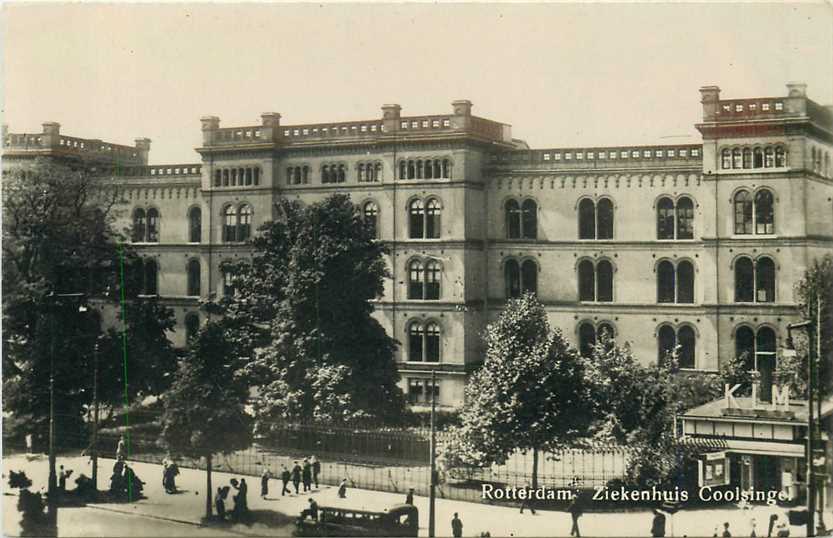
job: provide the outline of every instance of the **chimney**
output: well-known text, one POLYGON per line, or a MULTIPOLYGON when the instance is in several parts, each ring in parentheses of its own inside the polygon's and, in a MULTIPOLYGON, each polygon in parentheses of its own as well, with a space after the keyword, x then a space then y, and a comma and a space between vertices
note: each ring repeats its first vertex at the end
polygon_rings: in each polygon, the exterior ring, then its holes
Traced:
POLYGON ((452 124, 454 128, 463 129, 469 129, 471 122, 471 115, 472 103, 467 100, 456 100, 452 102, 453 112, 454 116, 452 120, 452 124))
POLYGON ((43 130, 42 145, 46 147, 58 146, 60 137, 60 124, 56 122, 44 122, 42 125, 43 130))
POLYGON ((278 136, 280 125, 281 114, 276 112, 266 112, 261 114, 262 124, 262 140, 269 141, 275 140, 278 136))
POLYGON ((149 154, 151 141, 149 138, 136 138, 135 141, 135 148, 138 150, 139 156, 143 165, 147 165, 148 163, 149 154))
POLYGON ((203 133, 203 145, 206 146, 211 145, 214 141, 215 130, 219 129, 220 121, 219 117, 215 116, 203 116, 201 119, 201 129, 203 133))
POLYGON ((399 130, 400 125, 401 111, 402 107, 397 104, 385 104, 382 106, 383 114, 383 126, 386 133, 394 132, 399 130))
POLYGON ((701 102, 703 106, 703 121, 717 121, 719 113, 720 87, 713 85, 711 86, 704 86, 700 88, 701 98, 701 102))
POLYGON ((791 82, 786 85, 788 92, 787 97, 785 100, 785 111, 794 114, 806 115, 807 111, 807 93, 806 95, 807 84, 800 82, 791 82))

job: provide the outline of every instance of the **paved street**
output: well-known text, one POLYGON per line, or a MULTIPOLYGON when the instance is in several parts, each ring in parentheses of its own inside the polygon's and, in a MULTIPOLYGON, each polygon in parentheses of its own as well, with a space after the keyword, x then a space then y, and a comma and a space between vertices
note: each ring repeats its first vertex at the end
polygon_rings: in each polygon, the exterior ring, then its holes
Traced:
MULTIPOLYGON (((161 485, 161 466, 136 462, 134 468, 138 476, 146 482, 145 491, 146 498, 134 503, 104 503, 84 508, 62 509, 59 513, 58 536, 159 536, 257 535, 288 536, 293 530, 292 520, 308 503, 306 494, 279 497, 279 480, 270 480, 270 495, 264 500, 259 497, 260 487, 258 477, 246 477, 249 488, 249 505, 255 520, 251 525, 227 524, 222 526, 200 527, 204 509, 205 475, 203 471, 184 469, 176 481, 182 493, 174 495, 165 494, 161 485)), ((437 504, 437 536, 450 536, 450 521, 454 512, 458 512, 464 524, 464 536, 476 536, 487 530, 494 536, 569 536, 570 518, 567 513, 552 511, 520 514, 516 508, 438 499, 437 504)), ((667 536, 711 536, 716 526, 728 521, 733 536, 748 536, 751 530, 751 518, 757 519, 757 536, 765 536, 770 513, 784 514, 781 508, 756 507, 750 510, 730 508, 684 511, 676 514, 667 526, 667 536)), ((648 511, 612 513, 587 513, 580 520, 582 536, 649 536, 652 516, 648 511)), ((363 490, 349 489, 346 499, 338 499, 335 487, 324 486, 312 493, 321 505, 379 510, 403 501, 403 495, 363 490)), ((33 491, 45 486, 48 468, 46 458, 29 461, 24 456, 5 458, 4 471, 24 469, 34 482, 33 491)), ((4 535, 17 535, 16 497, 4 496, 4 535)), ((59 463, 76 471, 69 483, 74 487, 73 479, 80 473, 92 474, 86 458, 59 458, 59 463)), ((420 513, 420 535, 427 536, 428 498, 416 497, 415 503, 420 513)), ((213 486, 226 485, 234 475, 226 473, 213 473, 213 486)), ((102 459, 100 466, 102 488, 114 461, 102 459)), ((791 527, 791 536, 804 536, 804 527, 791 527)))

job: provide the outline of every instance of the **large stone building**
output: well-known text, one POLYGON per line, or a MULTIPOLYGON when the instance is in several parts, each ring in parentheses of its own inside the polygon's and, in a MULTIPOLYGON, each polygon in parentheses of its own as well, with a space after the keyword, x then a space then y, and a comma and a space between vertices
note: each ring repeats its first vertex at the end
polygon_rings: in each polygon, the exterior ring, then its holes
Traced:
POLYGON ((803 84, 787 84, 787 96, 721 100, 719 87, 702 87, 702 144, 532 149, 512 135, 509 125, 473 116, 470 101, 454 101, 450 114, 403 116, 399 105, 383 105, 381 119, 341 123, 282 125, 280 113, 263 113, 259 126, 221 127, 219 117, 204 117, 197 163, 147 166, 150 140, 139 139, 133 148, 61 135, 57 124, 46 123, 42 134, 3 134, 6 164, 40 155, 76 159, 105 172, 121 193, 122 220, 145 257, 145 292, 162 296, 175 310, 180 328, 171 338, 180 347, 205 316, 198 309, 199 298, 233 292, 220 263, 251 254, 244 241, 273 216, 279 197, 311 203, 335 192, 348 192, 390 248, 390 278, 375 310, 387 331, 402 343, 398 356, 403 388, 415 404, 428 402, 430 370, 437 369, 439 402, 449 407, 461 403, 466 374, 482 360, 481 333, 509 297, 533 288, 546 306, 551 322, 584 351, 604 330, 631 344, 639 359, 647 363, 677 345, 682 367, 714 371, 723 360, 745 350, 767 386, 788 323, 798 319, 793 285, 814 258, 833 251, 833 108, 810 101, 803 84))

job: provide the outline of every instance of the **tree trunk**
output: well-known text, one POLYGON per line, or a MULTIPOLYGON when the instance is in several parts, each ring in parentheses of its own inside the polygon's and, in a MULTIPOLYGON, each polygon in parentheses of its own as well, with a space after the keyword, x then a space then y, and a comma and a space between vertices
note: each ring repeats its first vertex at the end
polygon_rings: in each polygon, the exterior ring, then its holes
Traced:
POLYGON ((212 517, 212 483, 211 479, 212 465, 212 454, 205 455, 206 461, 206 476, 207 480, 206 485, 206 518, 209 519, 212 517))
POLYGON ((533 459, 532 480, 532 484, 531 486, 533 490, 537 489, 538 485, 538 464, 539 456, 537 448, 533 448, 533 459))

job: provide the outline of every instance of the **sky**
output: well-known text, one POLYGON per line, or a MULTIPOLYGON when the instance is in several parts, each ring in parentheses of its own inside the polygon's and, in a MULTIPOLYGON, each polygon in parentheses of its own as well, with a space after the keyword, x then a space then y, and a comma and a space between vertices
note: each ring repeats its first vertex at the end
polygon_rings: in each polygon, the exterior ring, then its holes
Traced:
POLYGON ((807 82, 810 99, 823 104, 833 103, 833 8, 830 3, 584 4, 503 3, 433 4, 18 4, 4 3, 1 21, 3 120, 11 132, 40 132, 43 121, 58 121, 64 134, 131 145, 137 137, 152 138, 150 164, 199 162, 200 116, 218 115, 222 126, 259 125, 261 112, 281 112, 283 124, 378 119, 383 103, 400 103, 403 115, 450 114, 453 99, 470 99, 475 115, 511 124, 514 136, 537 148, 699 142, 695 124, 701 119, 700 86, 720 85, 723 98, 783 96, 789 81, 807 82))

